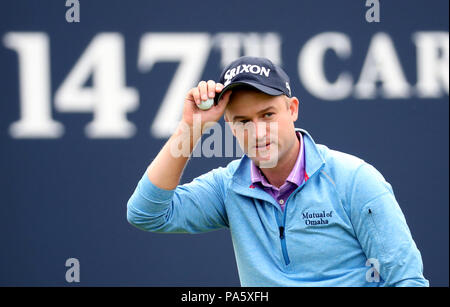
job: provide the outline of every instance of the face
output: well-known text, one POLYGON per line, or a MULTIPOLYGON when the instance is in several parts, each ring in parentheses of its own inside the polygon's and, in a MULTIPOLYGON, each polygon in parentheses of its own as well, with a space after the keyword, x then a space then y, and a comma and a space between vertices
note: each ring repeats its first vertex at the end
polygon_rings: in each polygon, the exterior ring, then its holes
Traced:
POLYGON ((237 91, 233 90, 232 95, 225 111, 225 120, 230 126, 242 149, 248 157, 252 159, 254 163, 262 168, 269 168, 276 167, 281 160, 288 157, 298 139, 295 133, 295 128, 294 123, 297 119, 298 115, 298 99, 294 97, 289 99, 286 95, 275 96, 271 96, 261 92, 247 89, 243 90, 242 89, 237 91))

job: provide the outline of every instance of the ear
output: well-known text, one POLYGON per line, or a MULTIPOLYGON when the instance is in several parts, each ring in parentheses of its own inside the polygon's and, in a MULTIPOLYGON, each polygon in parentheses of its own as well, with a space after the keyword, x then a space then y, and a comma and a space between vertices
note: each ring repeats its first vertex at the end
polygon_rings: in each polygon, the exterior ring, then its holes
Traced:
POLYGON ((299 100, 298 101, 297 97, 291 97, 293 98, 289 98, 289 111, 293 121, 294 123, 298 118, 299 100))

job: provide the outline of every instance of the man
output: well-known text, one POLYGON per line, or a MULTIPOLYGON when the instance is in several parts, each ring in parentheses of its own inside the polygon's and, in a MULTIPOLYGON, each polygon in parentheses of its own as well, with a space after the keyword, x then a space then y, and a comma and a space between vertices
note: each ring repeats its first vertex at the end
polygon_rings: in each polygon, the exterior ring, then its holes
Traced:
POLYGON ((330 149, 323 145, 316 144, 305 130, 295 128, 294 123, 297 119, 299 100, 291 95, 288 75, 280 68, 265 58, 243 57, 231 63, 222 73, 219 83, 202 81, 187 93, 180 125, 147 169, 128 203, 127 217, 131 224, 146 231, 199 233, 226 227, 230 229, 242 286, 428 286, 428 281, 423 277, 421 256, 413 240, 401 210, 394 196, 391 186, 373 166, 356 157, 330 149), (195 179, 190 183, 179 185, 182 172, 201 133, 195 133, 195 122, 199 123, 202 129, 219 120, 223 115, 245 153, 242 158, 231 162, 224 168, 217 168, 195 179), (174 155, 174 148, 179 148, 179 140, 188 137, 188 154, 174 155), (197 106, 208 99, 215 98, 215 105, 208 110, 200 110, 197 106))

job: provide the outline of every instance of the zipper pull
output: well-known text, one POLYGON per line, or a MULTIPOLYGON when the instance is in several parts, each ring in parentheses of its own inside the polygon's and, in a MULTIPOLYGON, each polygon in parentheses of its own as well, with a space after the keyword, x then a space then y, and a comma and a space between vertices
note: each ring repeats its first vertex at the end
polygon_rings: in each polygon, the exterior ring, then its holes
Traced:
POLYGON ((282 226, 279 227, 280 239, 284 239, 284 227, 282 226))

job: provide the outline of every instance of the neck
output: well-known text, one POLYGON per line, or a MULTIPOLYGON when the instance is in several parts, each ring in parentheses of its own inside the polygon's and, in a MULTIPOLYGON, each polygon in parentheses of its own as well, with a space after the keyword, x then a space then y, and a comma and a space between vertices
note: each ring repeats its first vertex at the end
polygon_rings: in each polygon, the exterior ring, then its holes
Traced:
POLYGON ((279 160, 276 167, 272 168, 261 168, 261 170, 267 179, 270 183, 278 188, 282 186, 286 180, 293 168, 297 160, 299 152, 300 146, 300 142, 296 136, 296 141, 289 151, 279 160))

